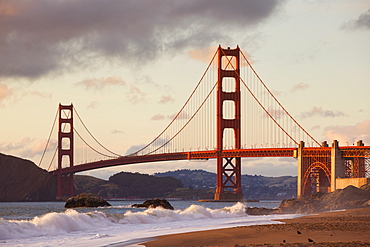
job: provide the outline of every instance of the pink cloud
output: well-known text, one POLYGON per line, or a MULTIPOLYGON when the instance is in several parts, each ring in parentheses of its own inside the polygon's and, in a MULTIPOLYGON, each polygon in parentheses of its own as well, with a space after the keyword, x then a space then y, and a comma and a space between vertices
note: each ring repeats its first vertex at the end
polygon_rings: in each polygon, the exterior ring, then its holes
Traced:
POLYGON ((27 92, 22 95, 25 96, 33 96, 41 98, 50 99, 52 98, 52 94, 50 93, 46 93, 35 91, 31 91, 33 92, 27 92))
POLYGON ((174 98, 170 95, 162 95, 161 100, 158 102, 161 104, 172 103, 174 102, 174 98))
MULTIPOLYGON (((37 155, 41 155, 44 151, 47 144, 47 140, 43 139, 44 140, 40 140, 35 143, 35 139, 32 139, 28 137, 26 137, 21 140, 21 141, 13 143, 3 144, 0 143, 0 152, 8 153, 12 154, 17 155, 24 158, 31 158, 37 155)), ((47 150, 45 151, 55 151, 55 150, 57 146, 57 140, 53 139, 48 143, 47 150)))
POLYGON ((329 126, 324 129, 325 130, 324 134, 326 139, 329 141, 334 140, 338 140, 341 144, 342 145, 347 145, 347 144, 351 145, 357 142, 357 140, 364 140, 362 141, 366 144, 364 145, 370 145, 370 119, 358 123, 354 125, 346 125, 348 126, 341 125, 333 126, 329 126))
POLYGON ((304 112, 299 116, 303 119, 313 117, 330 117, 332 118, 337 117, 341 117, 346 115, 344 112, 340 111, 326 110, 321 107, 313 107, 311 110, 304 112))
POLYGON ((97 101, 94 101, 90 102, 90 104, 85 108, 89 108, 93 109, 97 107, 99 103, 97 101))
POLYGON ((110 132, 113 134, 126 134, 124 132, 120 130, 115 129, 110 132))
POLYGON ((125 95, 130 102, 134 104, 140 103, 141 102, 145 102, 146 94, 147 93, 142 92, 138 87, 131 85, 130 88, 129 92, 125 93, 125 95))
POLYGON ((208 47, 199 49, 193 49, 188 51, 188 54, 191 59, 204 62, 208 64, 211 60, 218 48, 217 46, 210 46, 212 47, 208 47))
POLYGON ((12 96, 14 92, 14 90, 10 88, 8 88, 8 86, 4 84, 1 84, 0 82, 0 106, 4 105, 1 103, 6 99, 12 96))
POLYGON ((309 85, 304 83, 300 83, 298 84, 293 86, 292 90, 290 91, 294 92, 307 89, 308 87, 309 89, 309 85))
POLYGON ((162 120, 166 118, 164 115, 160 114, 157 114, 153 116, 152 115, 151 120, 162 120))
POLYGON ((175 118, 176 116, 177 115, 177 119, 179 120, 180 119, 189 119, 190 117, 188 113, 182 111, 182 113, 181 111, 179 115, 178 113, 178 116, 176 112, 176 114, 169 115, 168 118, 168 119, 172 119, 171 120, 175 118))

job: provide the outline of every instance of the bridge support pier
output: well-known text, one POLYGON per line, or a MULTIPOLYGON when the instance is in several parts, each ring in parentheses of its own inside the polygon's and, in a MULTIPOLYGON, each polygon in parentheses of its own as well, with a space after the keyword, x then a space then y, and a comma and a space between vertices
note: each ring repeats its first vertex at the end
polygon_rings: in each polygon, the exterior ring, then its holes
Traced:
MULTIPOLYGON (((339 141, 333 140, 332 147, 328 147, 327 143, 324 142, 321 149, 304 148, 304 142, 300 143, 295 156, 298 161, 297 197, 309 196, 316 192, 332 192, 338 189, 337 182, 338 179, 351 178, 361 178, 365 177, 366 170, 365 165, 365 157, 347 156, 345 157, 339 146, 339 141)), ((363 146, 362 140, 357 143, 358 147, 363 146)))
POLYGON ((305 142, 301 141, 298 147, 297 153, 296 156, 298 163, 298 168, 297 187, 297 197, 299 198, 303 196, 303 184, 304 170, 303 163, 304 165, 303 157, 303 153, 304 143, 305 142))
POLYGON ((331 155, 331 191, 335 191, 336 189, 336 178, 343 178, 345 177, 344 160, 342 157, 342 156, 341 152, 339 148, 339 144, 337 140, 334 140, 332 144, 331 155))

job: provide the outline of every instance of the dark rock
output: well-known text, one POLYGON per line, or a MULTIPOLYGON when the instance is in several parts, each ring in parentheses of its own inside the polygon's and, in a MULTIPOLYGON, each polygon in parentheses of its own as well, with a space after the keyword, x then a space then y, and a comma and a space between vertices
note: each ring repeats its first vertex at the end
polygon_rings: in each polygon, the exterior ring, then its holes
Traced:
POLYGON ((102 198, 94 194, 90 193, 82 193, 78 195, 70 198, 66 201, 65 208, 85 207, 98 207, 111 206, 109 203, 102 198))
POLYGON ((173 210, 174 209, 170 203, 166 200, 162 199, 156 199, 158 198, 151 200, 146 200, 144 203, 140 204, 133 204, 132 207, 141 208, 152 208, 161 207, 165 209, 169 209, 173 210))
POLYGON ((276 213, 277 209, 271 209, 263 207, 262 208, 254 207, 247 207, 246 209, 246 213, 249 215, 270 215, 276 213))

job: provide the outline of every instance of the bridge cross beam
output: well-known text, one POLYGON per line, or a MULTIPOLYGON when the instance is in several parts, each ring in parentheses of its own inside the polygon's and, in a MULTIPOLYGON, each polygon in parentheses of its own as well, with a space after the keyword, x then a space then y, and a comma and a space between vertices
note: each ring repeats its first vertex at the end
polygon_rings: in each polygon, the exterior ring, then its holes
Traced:
POLYGON ((217 166, 216 187, 216 191, 214 196, 214 200, 227 201, 234 201, 243 200, 244 198, 241 187, 241 157, 223 157, 224 135, 225 129, 229 129, 233 130, 234 136, 234 149, 241 149, 241 104, 240 81, 240 50, 238 46, 236 49, 224 49, 219 46, 218 51, 218 69, 217 92, 217 100, 216 104, 217 112, 217 166), (225 102, 232 102, 234 105, 234 119, 225 118, 223 113, 225 102), (230 80, 226 79, 231 79, 234 83, 234 90, 224 90, 232 86, 227 84, 230 80), (223 163, 225 159, 227 163, 223 163))

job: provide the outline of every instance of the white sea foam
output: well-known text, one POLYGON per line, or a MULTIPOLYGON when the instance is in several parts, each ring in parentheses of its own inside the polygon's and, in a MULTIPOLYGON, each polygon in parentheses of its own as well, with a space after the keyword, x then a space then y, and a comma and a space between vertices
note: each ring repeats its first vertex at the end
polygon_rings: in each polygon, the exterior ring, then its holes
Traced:
POLYGON ((238 203, 233 206, 220 209, 212 209, 197 205, 192 205, 183 210, 168 210, 161 208, 142 210, 144 211, 125 210, 120 214, 107 214, 100 211, 94 211, 86 213, 77 212, 76 210, 70 209, 62 213, 50 213, 28 220, 10 220, 0 219, 0 246, 14 245, 23 246, 37 246, 42 245, 46 246, 57 245, 82 246, 101 245, 138 238, 150 237, 167 234, 201 230, 223 228, 232 226, 236 226, 258 224, 269 224, 271 219, 275 216, 247 216, 245 213, 245 207, 242 203, 238 203))
POLYGON ((57 235, 75 231, 87 230, 88 229, 112 226, 115 222, 105 214, 101 212, 80 213, 74 210, 70 209, 63 213, 49 213, 39 217, 36 217, 31 220, 8 220, 0 219, 0 239, 23 238, 36 236, 53 235, 57 235))

